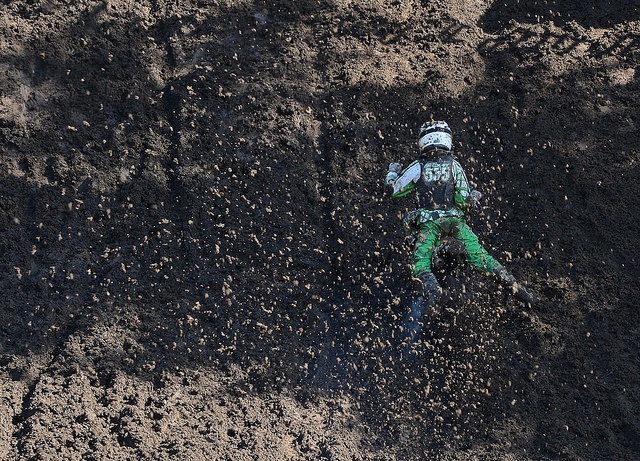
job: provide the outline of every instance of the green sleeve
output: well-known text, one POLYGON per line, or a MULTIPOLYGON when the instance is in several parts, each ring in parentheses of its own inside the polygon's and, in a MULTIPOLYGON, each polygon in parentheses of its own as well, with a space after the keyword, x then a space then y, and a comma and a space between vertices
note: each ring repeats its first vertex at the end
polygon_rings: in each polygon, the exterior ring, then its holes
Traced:
POLYGON ((455 191, 454 198, 457 208, 466 211, 468 207, 467 200, 471 192, 466 175, 463 169, 457 161, 453 161, 453 169, 455 180, 455 191))
POLYGON ((398 198, 403 197, 410 193, 416 186, 416 182, 412 182, 407 185, 407 186, 400 190, 392 194, 391 198, 398 198))
POLYGON ((403 170, 397 178, 392 183, 394 191, 391 196, 393 198, 399 198, 405 196, 415 189, 421 173, 421 164, 416 160, 403 170))

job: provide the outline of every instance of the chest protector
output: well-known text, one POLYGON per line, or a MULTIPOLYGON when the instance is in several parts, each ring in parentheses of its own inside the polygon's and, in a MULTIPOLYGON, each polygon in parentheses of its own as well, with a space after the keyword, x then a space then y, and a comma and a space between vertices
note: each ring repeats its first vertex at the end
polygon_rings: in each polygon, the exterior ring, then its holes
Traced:
POLYGON ((446 156, 431 160, 421 162, 422 171, 420 179, 417 185, 417 191, 418 207, 427 210, 449 210, 455 208, 455 179, 453 169, 453 162, 454 160, 452 156, 446 156))

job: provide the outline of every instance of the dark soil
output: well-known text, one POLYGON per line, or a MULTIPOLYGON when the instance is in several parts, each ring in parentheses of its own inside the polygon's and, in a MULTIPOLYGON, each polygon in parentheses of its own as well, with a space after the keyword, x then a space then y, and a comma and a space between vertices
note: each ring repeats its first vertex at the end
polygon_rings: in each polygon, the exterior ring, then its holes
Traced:
POLYGON ((640 460, 640 292, 639 288, 640 180, 640 6, 637 1, 572 0, 327 1, 155 0, 23 0, 0 5, 0 289, 0 459, 457 460, 640 460), (417 289, 410 281, 409 254, 400 219, 412 201, 384 199, 382 183, 389 161, 409 162, 415 157, 417 128, 431 117, 447 120, 453 129, 456 153, 472 182, 484 193, 483 207, 468 220, 487 248, 541 298, 536 306, 525 308, 483 276, 464 269, 442 315, 425 314, 422 331, 409 355, 402 325, 417 289))

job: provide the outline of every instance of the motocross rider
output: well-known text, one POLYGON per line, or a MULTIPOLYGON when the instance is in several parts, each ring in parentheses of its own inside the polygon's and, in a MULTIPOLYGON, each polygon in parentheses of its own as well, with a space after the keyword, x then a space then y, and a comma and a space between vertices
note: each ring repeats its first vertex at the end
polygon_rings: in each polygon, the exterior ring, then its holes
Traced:
POLYGON ((386 187, 392 198, 402 197, 413 191, 416 191, 417 209, 407 214, 404 219, 405 228, 417 234, 413 256, 413 275, 422 282, 424 293, 424 300, 430 305, 436 301, 442 292, 438 282, 432 271, 432 259, 435 247, 442 236, 453 236, 462 242, 466 251, 466 258, 471 267, 484 274, 495 276, 500 284, 510 289, 517 300, 531 305, 535 298, 525 287, 518 283, 512 275, 483 248, 465 220, 464 214, 469 208, 478 206, 481 195, 478 191, 471 189, 461 165, 456 161, 451 151, 452 145, 452 135, 448 124, 443 121, 431 121, 422 125, 419 134, 419 157, 403 170, 399 163, 390 163, 385 181, 386 187))

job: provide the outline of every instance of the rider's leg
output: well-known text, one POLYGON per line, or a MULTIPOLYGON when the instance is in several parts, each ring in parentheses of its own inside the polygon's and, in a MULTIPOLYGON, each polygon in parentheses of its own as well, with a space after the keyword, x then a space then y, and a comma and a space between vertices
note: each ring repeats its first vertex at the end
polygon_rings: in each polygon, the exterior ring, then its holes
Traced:
POLYGON ((467 260, 472 267, 486 275, 493 274, 497 277, 498 281, 501 285, 510 289, 515 298, 524 303, 533 304, 536 298, 522 285, 516 281, 514 276, 510 274, 507 270, 486 251, 479 242, 477 237, 463 220, 459 220, 456 237, 463 242, 467 252, 467 260))
POLYGON ((501 267, 499 263, 485 250, 479 242, 478 238, 472 231, 465 221, 457 218, 456 232, 453 235, 463 243, 467 254, 467 261, 472 268, 486 275, 496 272, 496 268, 501 267))
POLYGON ((427 304, 432 304, 441 293, 441 289, 435 277, 432 272, 432 258, 436 243, 440 233, 440 227, 436 221, 430 221, 423 224, 417 239, 413 256, 413 276, 417 278, 422 282, 423 288, 424 298, 427 304))

